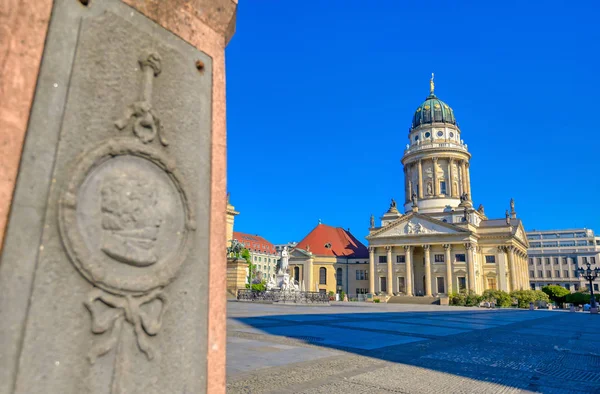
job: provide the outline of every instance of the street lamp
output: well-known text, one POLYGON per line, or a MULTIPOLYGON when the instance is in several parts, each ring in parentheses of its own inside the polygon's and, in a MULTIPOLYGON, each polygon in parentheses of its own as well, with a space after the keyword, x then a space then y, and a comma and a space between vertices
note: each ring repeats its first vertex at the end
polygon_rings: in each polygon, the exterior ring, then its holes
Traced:
POLYGON ((591 308, 596 308, 596 302, 594 296, 593 290, 593 286, 592 282, 600 275, 600 268, 597 267, 593 269, 591 268, 590 263, 586 263, 587 265, 587 269, 581 267, 577 269, 578 273, 584 278, 589 281, 589 285, 591 297, 591 305, 590 303, 591 308))

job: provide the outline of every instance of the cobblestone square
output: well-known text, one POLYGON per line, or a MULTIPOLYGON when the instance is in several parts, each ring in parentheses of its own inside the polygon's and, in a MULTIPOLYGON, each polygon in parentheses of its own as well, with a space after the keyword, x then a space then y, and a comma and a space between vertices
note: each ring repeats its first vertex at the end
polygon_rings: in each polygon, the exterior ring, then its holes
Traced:
POLYGON ((580 312, 572 313, 563 311, 467 308, 421 305, 334 303, 329 307, 291 306, 228 302, 227 393, 535 393, 600 393, 600 346, 592 329, 598 325, 598 316, 580 312))

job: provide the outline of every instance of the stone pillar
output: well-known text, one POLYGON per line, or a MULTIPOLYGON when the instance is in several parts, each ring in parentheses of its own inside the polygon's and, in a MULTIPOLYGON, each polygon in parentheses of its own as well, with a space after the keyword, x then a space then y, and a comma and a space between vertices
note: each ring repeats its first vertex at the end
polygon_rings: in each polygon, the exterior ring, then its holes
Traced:
POLYGON ((374 294, 375 292, 375 247, 369 247, 369 293, 374 294))
POLYGON ((450 244, 445 244, 444 246, 445 252, 446 274, 446 293, 448 294, 452 293, 453 283, 453 266, 451 256, 451 250, 452 248, 450 244))
POLYGON ((430 245, 423 245, 424 252, 425 256, 425 295, 428 296, 432 296, 431 283, 431 268, 430 249, 430 245))
POLYGON ((465 163, 466 175, 466 188, 469 201, 473 200, 472 199, 471 197, 470 178, 470 163, 468 162, 465 163))
POLYGON ((306 262, 305 268, 307 285, 306 291, 316 291, 316 284, 315 286, 316 280, 314 283, 313 280, 313 266, 314 258, 311 252, 309 259, 306 262))
POLYGON ((452 172, 452 168, 451 163, 452 159, 448 157, 448 161, 447 174, 445 177, 446 183, 446 197, 450 196, 451 198, 452 196, 452 175, 451 177, 452 172))
POLYGON ((247 277, 246 272, 248 265, 245 259, 229 258, 227 260, 227 292, 233 296, 237 296, 237 290, 245 288, 247 277))
POLYGON ((421 199, 422 199, 424 194, 423 191, 423 186, 422 167, 422 161, 420 158, 418 161, 418 198, 421 199))
POLYGON ((387 294, 389 295, 393 295, 393 275, 392 254, 392 247, 390 246, 386 246, 387 258, 387 294))
POLYGON ((468 276, 468 286, 469 290, 473 290, 474 291, 476 290, 475 283, 475 272, 472 252, 473 248, 473 244, 468 243, 466 245, 465 243, 466 253, 467 266, 468 276))
POLYGON ((462 190, 461 194, 466 193, 468 194, 467 187, 466 164, 465 166, 465 160, 461 160, 461 176, 462 190))
POLYGON ((455 159, 451 158, 449 160, 449 167, 448 171, 449 175, 449 182, 450 192, 450 196, 454 198, 458 197, 454 191, 453 188, 454 180, 455 176, 453 166, 454 168, 454 163, 455 159))
POLYGON ((409 173, 408 164, 404 166, 404 177, 405 183, 404 181, 405 189, 405 203, 408 203, 410 200, 411 199, 409 187, 409 173))
POLYGON ((68 393, 145 392, 149 386, 153 392, 225 393, 226 297, 226 138, 224 50, 235 29, 236 0, 167 0, 151 4, 142 0, 107 0, 99 1, 43 0, 27 7, 11 1, 0 15, 0 24, 6 27, 0 35, 1 70, 0 95, 0 231, 5 234, 0 259, 0 393, 68 393), (142 248, 129 236, 140 228, 149 236, 142 248), (133 209, 139 212, 135 224, 127 221, 133 209), (139 198, 124 204, 131 193, 139 198), (127 240, 126 247, 115 235, 127 240))
POLYGON ((510 291, 513 291, 518 289, 516 274, 515 250, 515 249, 512 245, 508 249, 509 266, 510 272, 511 287, 510 291))
POLYGON ((414 292, 413 291, 413 274, 412 251, 412 246, 404 246, 405 254, 405 261, 406 267, 405 272, 406 294, 409 296, 413 296, 414 292))
POLYGON ((498 290, 509 291, 507 282, 506 259, 506 248, 500 245, 497 249, 497 259, 498 285, 498 290))
POLYGON ((434 157, 432 161, 433 183, 433 192, 434 196, 438 196, 440 192, 439 189, 438 179, 437 172, 437 168, 438 158, 434 157))

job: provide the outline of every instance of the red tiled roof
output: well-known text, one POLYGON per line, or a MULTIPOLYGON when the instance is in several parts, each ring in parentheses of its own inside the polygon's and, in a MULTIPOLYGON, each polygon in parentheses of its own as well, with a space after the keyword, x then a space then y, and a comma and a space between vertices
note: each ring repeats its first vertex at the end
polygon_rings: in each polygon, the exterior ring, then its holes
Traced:
POLYGON ((277 254, 277 252, 273 244, 261 237, 257 235, 252 235, 244 233, 238 232, 233 232, 233 238, 244 245, 248 249, 252 251, 258 251, 262 253, 277 254))
POLYGON ((319 224, 303 239, 295 247, 306 251, 307 246, 310 246, 310 252, 316 255, 329 256, 335 256, 355 258, 369 258, 368 248, 359 241, 348 231, 338 227, 338 228, 323 224, 319 224))

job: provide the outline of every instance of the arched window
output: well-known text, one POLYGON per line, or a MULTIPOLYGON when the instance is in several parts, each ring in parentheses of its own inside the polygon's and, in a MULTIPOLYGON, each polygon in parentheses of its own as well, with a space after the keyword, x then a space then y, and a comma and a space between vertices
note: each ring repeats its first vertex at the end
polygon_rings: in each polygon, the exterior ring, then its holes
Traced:
POLYGON ((342 277, 343 273, 342 268, 337 268, 336 273, 336 278, 337 286, 342 286, 342 277))
POLYGON ((300 271, 298 266, 297 266, 293 268, 294 275, 294 279, 299 282, 300 280, 299 275, 300 277, 300 271))
POLYGON ((326 284, 326 280, 327 274, 326 269, 325 267, 321 267, 319 270, 319 284, 326 284))

